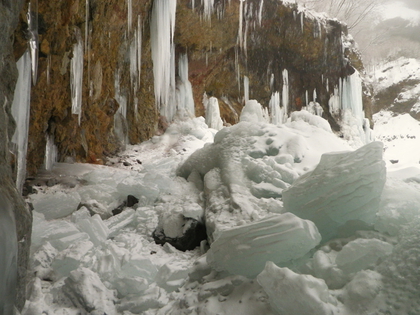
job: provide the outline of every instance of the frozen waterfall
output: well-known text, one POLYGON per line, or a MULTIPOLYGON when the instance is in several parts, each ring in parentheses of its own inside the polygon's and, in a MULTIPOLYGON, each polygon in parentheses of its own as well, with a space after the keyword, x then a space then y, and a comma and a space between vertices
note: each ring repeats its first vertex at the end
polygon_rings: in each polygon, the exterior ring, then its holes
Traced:
POLYGON ((14 98, 12 106, 12 114, 16 122, 16 129, 12 139, 15 154, 17 158, 17 165, 16 186, 20 192, 21 191, 26 177, 26 160, 28 141, 30 106, 31 82, 31 59, 30 52, 28 51, 17 61, 17 66, 19 75, 15 90, 14 98))

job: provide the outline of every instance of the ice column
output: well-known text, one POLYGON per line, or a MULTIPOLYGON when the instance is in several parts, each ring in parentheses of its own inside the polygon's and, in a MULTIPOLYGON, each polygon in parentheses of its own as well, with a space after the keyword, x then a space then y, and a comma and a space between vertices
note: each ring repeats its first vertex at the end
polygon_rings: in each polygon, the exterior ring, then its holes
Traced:
POLYGON ((283 112, 283 122, 286 122, 288 116, 289 98, 289 85, 288 70, 286 69, 284 69, 282 73, 283 79, 282 98, 283 112))
POLYGON ((211 14, 213 13, 214 5, 214 0, 206 0, 202 0, 202 2, 204 1, 204 17, 206 20, 210 20, 211 18, 211 14))
POLYGON ((26 51, 17 63, 17 66, 19 74, 14 94, 14 98, 11 111, 16 123, 16 129, 12 139, 15 154, 17 158, 17 169, 16 186, 19 191, 22 191, 23 184, 26 176, 26 160, 28 140, 30 105, 31 79, 31 56, 29 51, 26 51))
POLYGON ((205 121, 209 128, 212 128, 217 130, 221 130, 223 127, 223 122, 220 116, 220 112, 219 105, 217 98, 213 97, 211 97, 208 99, 206 94, 204 94, 203 99, 203 104, 205 108, 206 115, 205 116, 205 121))
POLYGON ((119 107, 115 116, 114 117, 114 131, 116 136, 120 140, 124 148, 128 141, 128 130, 126 118, 127 116, 127 98, 121 90, 120 85, 120 71, 118 70, 115 76, 115 80, 114 84, 115 88, 115 100, 119 103, 119 107))
POLYGON ((191 83, 188 79, 188 58, 187 54, 182 54, 179 59, 178 68, 178 74, 180 79, 177 88, 177 108, 181 117, 190 117, 190 118, 195 116, 195 109, 191 83))
POLYGON ((270 113, 271 123, 276 125, 284 123, 283 122, 283 115, 284 117, 283 111, 280 107, 280 93, 278 92, 274 92, 271 97, 269 104, 270 113))
POLYGON ((54 136, 50 135, 46 135, 46 148, 44 165, 46 170, 51 171, 54 165, 57 161, 57 154, 58 156, 57 148, 54 142, 54 136))
POLYGON ((173 40, 175 25, 175 18, 177 1, 159 0, 155 0, 153 5, 151 23, 151 47, 153 64, 154 82, 154 87, 156 103, 161 115, 166 117, 169 121, 173 119, 174 109, 176 105, 173 100, 173 96, 175 88, 175 74, 174 70, 175 66, 174 47, 173 40))
POLYGON ((342 88, 340 92, 341 98, 341 107, 344 111, 347 109, 351 111, 354 117, 361 121, 364 119, 363 103, 362 98, 362 88, 361 79, 358 71, 355 71, 352 75, 347 77, 343 79, 341 84, 342 88))
POLYGON ((70 76, 70 82, 72 105, 72 114, 78 115, 79 126, 81 119, 82 96, 83 74, 83 44, 79 29, 76 29, 76 33, 77 41, 73 46, 73 57, 71 61, 70 76))
POLYGON ((30 2, 28 6, 27 18, 28 22, 28 26, 29 44, 31 57, 32 71, 32 81, 35 86, 37 81, 38 61, 38 48, 39 44, 38 31, 38 0, 35 0, 35 10, 32 10, 32 3, 30 2))
MULTIPOLYGON (((17 251, 18 247, 17 242, 16 227, 12 204, 7 196, 0 189, 0 314, 14 314, 14 308, 15 292, 17 277, 17 251)), ((30 69, 29 67, 29 81, 30 79, 30 69)))
POLYGON ((244 76, 244 96, 245 104, 249 99, 249 78, 246 76, 244 76))

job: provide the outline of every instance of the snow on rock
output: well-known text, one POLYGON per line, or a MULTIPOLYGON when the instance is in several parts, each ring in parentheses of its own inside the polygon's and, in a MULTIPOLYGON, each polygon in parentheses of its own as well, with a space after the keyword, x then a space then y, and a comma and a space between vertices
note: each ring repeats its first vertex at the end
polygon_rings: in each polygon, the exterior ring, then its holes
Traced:
POLYGON ((337 253, 336 260, 337 267, 344 271, 347 274, 356 272, 367 268, 371 266, 374 266, 379 259, 387 256, 391 253, 393 249, 392 245, 386 242, 375 239, 357 239, 350 242, 343 247, 341 251, 337 253))
POLYGON ((315 226, 312 222, 301 219, 290 213, 285 214, 270 216, 259 221, 237 227, 217 233, 215 240, 211 245, 210 249, 207 253, 207 261, 213 268, 220 271, 225 270, 232 274, 237 274, 249 277, 254 277, 262 271, 267 261, 273 261, 279 265, 289 265, 295 260, 304 256, 321 241, 321 237, 315 226))
POLYGON ((213 144, 207 144, 201 149, 193 153, 177 170, 177 174, 193 182, 197 188, 203 190, 206 201, 205 215, 206 229, 211 243, 214 231, 227 229, 244 223, 248 223, 259 220, 271 213, 283 213, 282 203, 279 199, 285 190, 302 174, 317 164, 322 153, 338 150, 347 150, 351 148, 331 133, 318 126, 323 124, 316 119, 312 125, 297 116, 294 120, 285 124, 277 126, 269 124, 243 121, 231 127, 224 128, 217 133, 213 144))
POLYGON ((81 267, 71 272, 69 277, 65 281, 65 291, 68 296, 73 296, 73 301, 78 301, 83 309, 93 315, 104 315, 102 314, 116 315, 117 313, 114 303, 115 298, 113 292, 104 285, 98 275, 89 269, 81 267))
POLYGON ((281 268, 277 266, 272 262, 267 262, 264 270, 257 277, 258 282, 263 288, 268 295, 271 307, 278 314, 300 314, 323 315, 330 315, 337 314, 337 310, 336 306, 338 303, 330 293, 327 286, 324 281, 309 275, 303 275, 297 274, 287 268, 281 268))
POLYGON ((360 220, 370 225, 374 223, 375 216, 379 208, 380 197, 385 183, 386 173, 385 164, 382 158, 382 143, 373 142, 353 152, 335 153, 324 154, 318 166, 311 172, 301 177, 289 188, 283 192, 283 200, 285 209, 304 219, 313 221, 317 226, 323 238, 327 240, 336 235, 339 227, 349 221, 360 220))

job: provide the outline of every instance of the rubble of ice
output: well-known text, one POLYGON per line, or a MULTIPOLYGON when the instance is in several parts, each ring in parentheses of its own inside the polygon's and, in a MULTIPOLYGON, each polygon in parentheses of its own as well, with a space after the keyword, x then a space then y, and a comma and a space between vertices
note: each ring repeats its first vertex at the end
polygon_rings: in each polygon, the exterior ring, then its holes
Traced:
POLYGON ((383 193, 379 195, 385 176, 381 144, 373 143, 353 151, 348 143, 333 134, 325 120, 306 111, 294 113, 283 124, 273 125, 258 117, 260 104, 249 101, 255 105, 249 117, 257 117, 258 122, 245 121, 217 132, 206 125, 204 117, 181 121, 171 125, 165 133, 139 145, 129 147, 117 156, 109 158, 106 166, 56 163, 48 174, 57 180, 54 186, 35 186, 36 193, 27 197, 34 207, 31 265, 36 276, 30 287, 30 295, 22 314, 116 314, 120 315, 205 314, 240 314, 249 315, 310 314, 377 315, 392 314, 417 314, 420 310, 418 299, 418 228, 420 185, 420 168, 415 165, 387 165, 389 172, 383 193), (207 227, 208 239, 193 250, 180 251, 167 243, 162 246, 155 243, 151 233, 162 223, 173 237, 183 233, 181 217, 204 221, 207 227), (312 215, 310 219, 304 216, 323 210, 331 216, 332 227, 325 226, 329 216, 312 215), (367 220, 370 225, 352 222, 344 229, 339 228, 346 220, 367 220), (128 194, 138 197, 137 204, 126 206, 128 194), (343 238, 333 238, 338 229, 346 234, 343 238), (334 203, 340 203, 341 212, 333 213, 334 203), (290 192, 302 186, 300 197, 290 192), (321 240, 321 235, 329 235, 330 241, 321 240), (376 194, 365 194, 371 188, 376 194), (314 198, 318 201, 306 206, 314 198))

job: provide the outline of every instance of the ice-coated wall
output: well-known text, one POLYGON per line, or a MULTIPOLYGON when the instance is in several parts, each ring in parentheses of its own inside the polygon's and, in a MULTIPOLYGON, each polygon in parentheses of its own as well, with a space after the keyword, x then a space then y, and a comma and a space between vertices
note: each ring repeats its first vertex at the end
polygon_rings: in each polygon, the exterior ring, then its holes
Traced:
POLYGON ((0 267, 0 314, 13 314, 17 276, 17 253, 18 255, 17 239, 13 209, 14 210, 11 202, 1 189, 0 191, 0 267))

